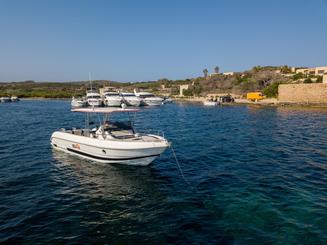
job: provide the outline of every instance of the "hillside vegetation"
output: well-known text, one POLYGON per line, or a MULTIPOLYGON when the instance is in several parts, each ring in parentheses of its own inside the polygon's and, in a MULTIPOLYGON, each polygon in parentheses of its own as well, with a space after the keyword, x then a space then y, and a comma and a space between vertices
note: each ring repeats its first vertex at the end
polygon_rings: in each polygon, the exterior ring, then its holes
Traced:
MULTIPOLYGON (((185 96, 204 96, 209 93, 230 93, 242 95, 252 91, 262 91, 268 97, 276 97, 278 92, 278 85, 285 83, 293 83, 302 82, 306 83, 317 82, 321 82, 321 77, 310 76, 306 77, 302 74, 290 75, 290 69, 286 66, 277 67, 271 66, 262 67, 256 66, 250 70, 243 72, 239 72, 232 75, 215 74, 208 77, 199 77, 190 79, 180 80, 159 79, 158 81, 138 82, 131 82, 127 83, 108 81, 93 81, 93 88, 97 89, 103 86, 110 86, 127 91, 133 91, 133 89, 148 90, 158 94, 163 93, 173 95, 179 95, 179 86, 183 84, 190 84, 189 89, 183 91, 185 96)), ((0 96, 6 96, 15 95, 21 98, 33 97, 54 98, 68 98, 74 96, 83 96, 89 88, 89 81, 67 82, 44 82, 24 81, 20 82, 0 83, 0 96)))

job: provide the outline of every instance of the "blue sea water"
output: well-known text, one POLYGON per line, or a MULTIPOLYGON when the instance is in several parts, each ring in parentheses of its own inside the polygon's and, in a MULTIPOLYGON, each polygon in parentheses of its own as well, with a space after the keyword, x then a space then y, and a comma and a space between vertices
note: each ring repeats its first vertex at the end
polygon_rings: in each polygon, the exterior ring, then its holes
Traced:
POLYGON ((283 107, 229 106, 209 108, 194 104, 170 104, 159 108, 145 109, 135 115, 135 127, 140 130, 162 130, 173 145, 187 182, 183 180, 169 149, 149 167, 134 167, 99 164, 52 150, 49 141, 52 132, 58 128, 83 125, 84 115, 70 113, 70 102, 61 100, 42 100, 0 104, 0 243, 51 244, 65 243, 152 244, 327 244, 327 110, 321 109, 283 107))

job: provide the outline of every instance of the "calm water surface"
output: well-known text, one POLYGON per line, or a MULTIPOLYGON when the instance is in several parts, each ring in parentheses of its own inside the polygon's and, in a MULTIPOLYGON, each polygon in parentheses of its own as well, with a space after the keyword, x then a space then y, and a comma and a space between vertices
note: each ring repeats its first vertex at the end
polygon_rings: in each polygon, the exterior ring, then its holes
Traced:
POLYGON ((173 104, 151 109, 146 109, 136 115, 135 120, 136 128, 142 130, 148 129, 163 130, 166 136, 172 143, 189 185, 181 177, 169 149, 149 167, 134 167, 98 164, 52 150, 49 143, 51 133, 58 128, 83 125, 83 116, 69 112, 69 101, 50 100, 46 101, 23 101, 16 103, 0 104, 0 243, 52 244, 63 243, 145 243, 158 244, 167 243, 182 244, 191 243, 216 244, 327 244, 327 109, 267 108, 244 106, 230 106, 214 108, 206 108, 199 105, 173 104))

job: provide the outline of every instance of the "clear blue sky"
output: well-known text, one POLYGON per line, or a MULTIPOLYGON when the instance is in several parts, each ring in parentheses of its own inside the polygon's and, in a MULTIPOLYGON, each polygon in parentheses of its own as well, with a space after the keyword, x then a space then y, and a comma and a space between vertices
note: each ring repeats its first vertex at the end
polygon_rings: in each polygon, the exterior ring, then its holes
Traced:
POLYGON ((210 72, 217 64, 223 71, 241 71, 256 65, 271 65, 312 66, 327 65, 327 0, 321 0, 268 0, 160 0, 106 0, 102 1, 64 0, 0 0, 0 81, 15 81, 31 79, 38 81, 66 81, 88 79, 88 71, 92 72, 92 79, 107 79, 121 81, 131 81, 154 80, 161 78, 177 79, 197 76, 201 75, 203 68, 208 68, 210 72))

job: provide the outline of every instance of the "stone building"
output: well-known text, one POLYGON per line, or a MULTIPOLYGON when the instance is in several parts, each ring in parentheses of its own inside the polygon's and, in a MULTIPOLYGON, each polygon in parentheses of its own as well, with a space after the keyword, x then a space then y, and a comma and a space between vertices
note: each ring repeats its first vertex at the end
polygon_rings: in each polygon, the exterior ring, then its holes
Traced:
POLYGON ((327 66, 322 66, 324 67, 307 68, 293 68, 295 69, 295 73, 302 73, 306 75, 317 75, 324 76, 322 75, 327 74, 327 66))

